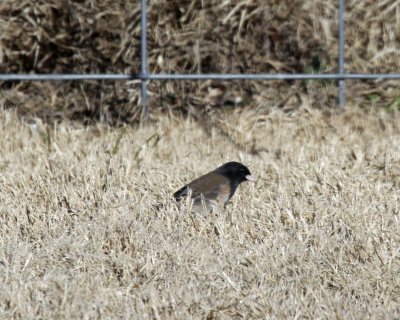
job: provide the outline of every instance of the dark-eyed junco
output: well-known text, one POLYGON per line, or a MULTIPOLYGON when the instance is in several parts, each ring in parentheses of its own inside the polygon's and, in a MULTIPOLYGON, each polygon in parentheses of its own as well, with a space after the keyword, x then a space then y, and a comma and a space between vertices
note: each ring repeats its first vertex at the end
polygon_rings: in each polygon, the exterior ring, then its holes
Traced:
POLYGON ((228 162, 214 170, 194 180, 177 191, 173 195, 177 202, 190 194, 193 205, 194 208, 198 209, 202 208, 211 211, 221 205, 225 205, 234 194, 239 184, 247 180, 250 181, 257 181, 251 174, 248 168, 239 162, 228 162))

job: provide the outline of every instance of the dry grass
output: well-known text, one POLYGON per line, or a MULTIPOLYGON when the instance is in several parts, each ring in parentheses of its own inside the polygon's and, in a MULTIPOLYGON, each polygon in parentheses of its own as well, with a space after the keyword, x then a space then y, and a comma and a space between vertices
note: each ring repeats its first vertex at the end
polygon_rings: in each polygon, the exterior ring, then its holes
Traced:
POLYGON ((82 127, 65 123, 52 128, 47 125, 22 123, 13 113, 1 111, 0 116, 0 312, 0 318, 87 318, 186 319, 281 318, 395 319, 400 317, 400 216, 399 212, 400 162, 400 115, 387 113, 352 111, 329 116, 313 110, 288 117, 279 111, 262 116, 253 111, 219 114, 219 126, 210 126, 208 133, 195 121, 170 118, 139 128, 82 127), (256 185, 242 185, 226 210, 207 216, 191 215, 178 209, 170 199, 172 193, 185 182, 229 160, 239 160, 247 164, 259 179, 256 185))
MULTIPOLYGON (((150 0, 149 5, 149 22, 148 39, 150 72, 185 73, 311 73, 328 73, 337 71, 337 1, 315 0, 248 0, 208 0, 150 0)), ((1 0, 0 8, 0 72, 75 73, 138 73, 140 69, 140 13, 139 1, 91 0, 1 0)), ((0 102, 10 108, 16 108, 20 114, 30 114, 48 120, 69 118, 87 122, 100 121, 112 124, 123 122, 135 122, 141 113, 138 108, 139 88, 136 83, 114 82, 74 82, 52 83, 0 83, 0 102)), ((278 106, 293 109, 303 105, 323 108, 336 106, 337 88, 334 82, 309 81, 305 82, 282 81, 270 82, 199 82, 193 81, 171 82, 150 82, 151 110, 179 109, 188 112, 234 104, 238 100, 240 105, 267 108, 278 106)), ((346 67, 348 72, 394 73, 400 71, 400 27, 399 2, 392 0, 346 0, 346 67)), ((398 81, 370 81, 366 82, 349 82, 349 104, 400 109, 400 93, 398 81)))

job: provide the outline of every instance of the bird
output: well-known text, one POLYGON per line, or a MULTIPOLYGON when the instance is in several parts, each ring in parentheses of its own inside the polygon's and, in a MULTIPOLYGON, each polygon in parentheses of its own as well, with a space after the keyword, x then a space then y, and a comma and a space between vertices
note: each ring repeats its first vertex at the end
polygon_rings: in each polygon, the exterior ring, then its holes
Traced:
POLYGON ((189 195, 192 202, 192 207, 195 211, 204 210, 211 212, 219 206, 225 206, 230 199, 234 194, 237 188, 242 182, 247 181, 255 182, 256 178, 252 176, 248 168, 239 162, 232 161, 226 163, 212 171, 192 181, 174 193, 173 196, 177 202, 178 202, 189 195))

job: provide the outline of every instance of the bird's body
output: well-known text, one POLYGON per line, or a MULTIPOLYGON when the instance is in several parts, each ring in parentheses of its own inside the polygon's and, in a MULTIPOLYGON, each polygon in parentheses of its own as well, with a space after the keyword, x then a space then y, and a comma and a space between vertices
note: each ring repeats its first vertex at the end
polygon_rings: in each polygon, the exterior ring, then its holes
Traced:
POLYGON ((228 162, 220 167, 192 181, 174 193, 174 197, 178 201, 187 196, 190 195, 194 209, 204 209, 211 211, 218 206, 225 205, 234 194, 239 184, 246 180, 251 181, 255 181, 255 178, 251 176, 249 169, 241 163, 235 162, 228 162))

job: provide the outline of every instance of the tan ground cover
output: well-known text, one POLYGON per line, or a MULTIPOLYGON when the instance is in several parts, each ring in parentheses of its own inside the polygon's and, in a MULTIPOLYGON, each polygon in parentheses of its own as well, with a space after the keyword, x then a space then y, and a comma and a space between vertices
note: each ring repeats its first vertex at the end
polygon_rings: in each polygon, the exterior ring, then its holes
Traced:
MULTIPOLYGON (((148 14, 149 73, 329 73, 336 72, 338 59, 337 16, 338 0, 223 0, 150 0, 148 14)), ((0 5, 0 73, 140 73, 140 1, 110 0, 1 0, 0 5)), ((0 83, 0 103, 21 113, 39 116, 46 119, 65 118, 91 122, 100 120, 109 123, 136 121, 140 117, 139 100, 139 87, 136 83, 110 82, 0 83)), ((235 82, 193 81, 177 82, 170 81, 149 83, 150 106, 154 110, 180 109, 185 112, 237 103, 244 106, 252 105, 266 109, 277 106, 292 109, 305 105, 317 108, 335 107, 337 103, 337 83, 316 81, 235 82)), ((394 0, 346 0, 346 71, 356 73, 400 73, 399 45, 400 41, 400 27, 399 2, 394 0)), ((348 100, 350 104, 400 109, 400 93, 398 81, 371 81, 367 82, 349 82, 348 100)))
POLYGON ((52 127, 22 123, 13 113, 0 111, 0 318, 99 318, 174 319, 286 318, 395 319, 400 317, 400 215, 399 211, 400 155, 399 114, 351 112, 329 116, 311 110, 289 116, 277 111, 268 115, 258 115, 251 111, 214 115, 220 126, 200 126, 198 121, 170 118, 138 128, 111 129, 100 125, 88 128, 66 123, 52 127), (192 215, 178 208, 170 199, 173 192, 185 182, 229 160, 238 160, 248 165, 258 181, 255 185, 243 184, 226 209, 209 216, 192 215))

